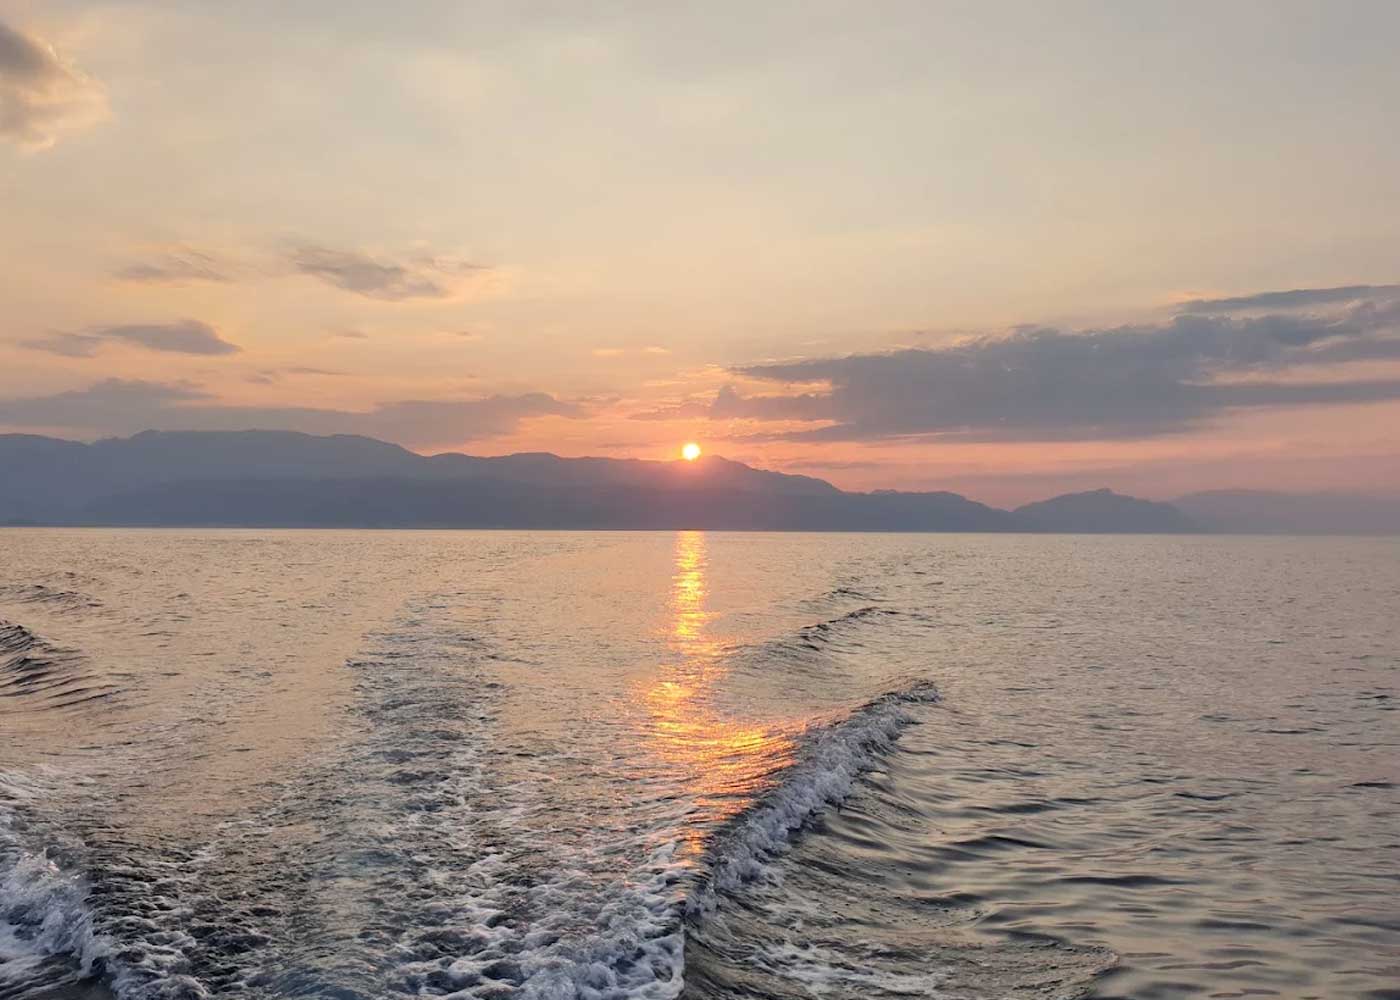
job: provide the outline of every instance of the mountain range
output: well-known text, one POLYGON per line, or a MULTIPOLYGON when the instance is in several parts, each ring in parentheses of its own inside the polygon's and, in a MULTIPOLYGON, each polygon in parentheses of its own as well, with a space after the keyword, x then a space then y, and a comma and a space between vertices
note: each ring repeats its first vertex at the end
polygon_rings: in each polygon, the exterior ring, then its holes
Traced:
POLYGON ((1167 504, 1120 495, 1106 489, 1067 494, 1007 511, 948 492, 846 492, 818 478, 762 470, 718 457, 673 462, 596 458, 564 458, 542 452, 483 458, 455 453, 423 456, 383 441, 351 435, 315 436, 289 432, 149 432, 89 444, 35 435, 0 435, 0 523, 73 525, 502 528, 1114 532, 1400 532, 1400 503, 1393 499, 1247 492, 1200 493, 1167 504))

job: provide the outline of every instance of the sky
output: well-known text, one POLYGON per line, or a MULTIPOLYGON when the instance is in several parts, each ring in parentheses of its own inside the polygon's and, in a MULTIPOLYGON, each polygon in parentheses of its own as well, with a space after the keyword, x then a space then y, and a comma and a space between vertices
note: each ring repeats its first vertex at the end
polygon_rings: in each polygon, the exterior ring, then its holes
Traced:
POLYGON ((820 476, 846 488, 950 489, 996 504, 1103 486, 1161 499, 1207 488, 1400 493, 1400 4, 1383 0, 1143 3, 580 3, 112 2, 0 0, 0 430, 91 440, 149 429, 273 428, 372 435, 419 450, 673 458, 684 441, 753 465, 820 476))

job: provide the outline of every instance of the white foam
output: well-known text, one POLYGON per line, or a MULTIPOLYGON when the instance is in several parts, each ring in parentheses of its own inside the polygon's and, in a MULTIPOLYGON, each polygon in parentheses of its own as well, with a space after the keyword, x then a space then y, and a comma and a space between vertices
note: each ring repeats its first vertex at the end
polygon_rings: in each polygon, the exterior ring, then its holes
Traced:
MULTIPOLYGON (((37 969, 59 956, 68 956, 76 963, 78 975, 88 975, 97 961, 111 951, 109 943, 93 932, 91 915, 85 904, 87 890, 79 876, 63 871, 45 852, 33 853, 22 849, 14 832, 14 813, 6 806, 0 804, 0 982, 18 983, 32 977, 37 969)), ((34 782, 11 774, 0 775, 0 788, 11 799, 34 793, 34 782)))
POLYGON ((798 763, 790 768, 779 785, 750 808, 729 831, 721 835, 711 853, 711 872, 707 887, 691 895, 687 913, 693 918, 701 916, 714 904, 714 889, 731 889, 769 874, 767 861, 784 848, 792 834, 817 812, 843 800, 851 791, 858 776, 892 748, 901 731, 913 721, 907 707, 911 704, 938 700, 937 690, 930 684, 922 683, 877 698, 844 720, 811 733, 798 763))
MULTIPOLYGON (((403 845, 441 843, 470 864, 460 867, 443 855, 417 875, 436 898, 420 910, 404 912, 406 933, 390 946, 396 981, 384 992, 473 998, 510 995, 539 1000, 674 1000, 684 989, 685 925, 720 904, 717 893, 772 875, 771 861, 811 816, 848 796, 860 774, 875 765, 910 721, 909 705, 937 698, 931 687, 919 685, 878 698, 840 721, 807 730, 795 764, 777 776, 777 784, 715 838, 698 873, 694 854, 678 850, 684 834, 684 806, 645 833, 619 826, 613 833, 592 831, 588 844, 561 842, 553 817, 558 807, 550 759, 542 754, 506 782, 489 757, 487 739, 457 738, 440 742, 450 750, 434 764, 444 780, 401 788, 386 771, 376 792, 388 808, 368 824, 348 827, 345 850, 403 850, 403 845), (460 939, 444 956, 438 931, 460 939)), ((0 856, 9 859, 0 906, 0 960, 21 976, 56 955, 70 955, 85 973, 99 961, 118 997, 208 997, 207 987, 184 974, 194 942, 180 932, 189 902, 173 899, 159 909, 171 919, 145 933, 128 921, 143 939, 115 945, 95 934, 83 884, 43 855, 26 854, 0 840, 0 856)), ((400 715, 416 694, 427 704, 441 696, 436 687, 454 680, 455 658, 419 645, 410 670, 366 667, 361 688, 372 710, 377 696, 400 715)), ((164 880, 177 897, 195 891, 201 865, 194 859, 161 871, 164 880)), ((492 696, 484 689, 465 703, 461 718, 489 721, 492 696)), ((18 781, 0 785, 0 804, 45 794, 41 788, 18 781)), ((442 724, 433 715, 420 722, 420 738, 442 724)), ((402 738, 401 724, 383 730, 391 742, 402 738)), ((374 760, 383 747, 371 744, 365 760, 374 760)))

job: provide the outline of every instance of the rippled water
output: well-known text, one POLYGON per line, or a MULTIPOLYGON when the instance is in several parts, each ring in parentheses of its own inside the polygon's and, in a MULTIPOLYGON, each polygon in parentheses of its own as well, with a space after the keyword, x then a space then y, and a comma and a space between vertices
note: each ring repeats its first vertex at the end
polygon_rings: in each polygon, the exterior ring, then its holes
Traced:
POLYGON ((1400 693, 1400 540, 1146 537, 3 530, 0 543, 0 1000, 89 997, 948 997, 1400 997, 1400 693))

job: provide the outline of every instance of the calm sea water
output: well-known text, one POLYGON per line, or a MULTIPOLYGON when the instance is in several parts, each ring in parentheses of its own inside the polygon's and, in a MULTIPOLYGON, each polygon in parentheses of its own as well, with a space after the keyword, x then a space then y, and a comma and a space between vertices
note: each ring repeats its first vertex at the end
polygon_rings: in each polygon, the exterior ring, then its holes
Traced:
POLYGON ((249 997, 714 998, 1400 997, 1400 540, 1153 537, 7 530, 0 533, 0 970, 0 999, 249 997))

